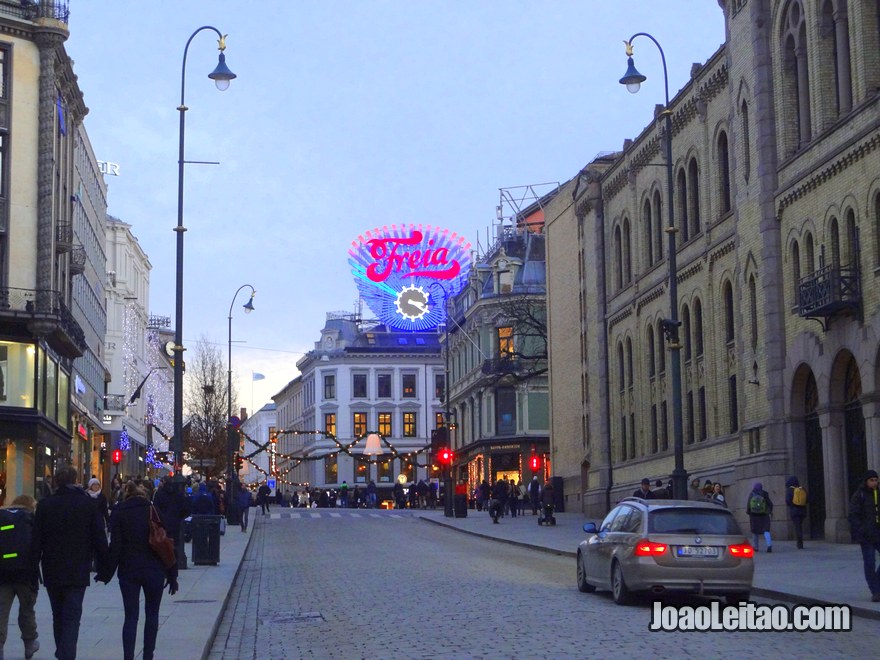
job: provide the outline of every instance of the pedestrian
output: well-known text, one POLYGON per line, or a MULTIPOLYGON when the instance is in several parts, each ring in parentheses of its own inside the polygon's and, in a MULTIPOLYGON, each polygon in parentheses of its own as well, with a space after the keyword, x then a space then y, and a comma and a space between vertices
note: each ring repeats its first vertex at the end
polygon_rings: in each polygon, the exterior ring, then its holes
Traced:
POLYGON ((241 531, 246 532, 248 524, 249 513, 252 503, 252 499, 250 491, 242 484, 240 484, 237 500, 241 516, 241 531))
POLYGON ((374 481, 371 479, 366 488, 367 509, 371 509, 376 508, 377 504, 377 487, 374 481))
POLYGON ((94 502, 77 483, 78 473, 74 466, 66 465, 56 470, 54 482, 57 488, 54 493, 40 501, 36 509, 33 539, 34 556, 32 561, 41 565, 43 581, 51 604, 56 659, 67 660, 75 658, 76 654, 83 599, 90 582, 91 558, 95 555, 99 575, 105 570, 109 560, 106 530, 101 515, 94 502))
POLYGON ((349 508, 349 494, 348 489, 349 487, 346 480, 343 481, 340 487, 340 502, 341 508, 349 508))
POLYGON ((269 514, 269 499, 271 491, 266 482, 263 482, 258 489, 257 494, 257 504, 261 507, 262 515, 266 515, 269 514))
POLYGON ((726 508, 727 508, 726 499, 723 492, 723 486, 718 482, 713 483, 713 492, 710 500, 715 503, 726 508))
POLYGON ((101 483, 97 478, 94 477, 89 480, 87 491, 88 495, 94 499, 99 511, 104 519, 105 525, 109 524, 109 507, 107 499, 103 493, 101 483))
POLYGON ((714 484, 710 479, 706 479, 700 491, 703 499, 711 500, 714 490, 714 484))
POLYGON ((143 590, 144 602, 143 659, 149 660, 153 658, 159 626, 159 613, 164 587, 168 586, 170 596, 178 591, 178 571, 176 562, 168 569, 150 546, 150 523, 152 506, 144 486, 129 482, 126 487, 123 502, 111 513, 110 534, 110 562, 96 578, 106 583, 117 573, 124 611, 122 638, 124 660, 134 660, 138 624, 140 595, 143 590))
POLYGON ((537 476, 534 476, 528 487, 528 491, 533 513, 533 516, 537 515, 538 511, 540 492, 540 486, 537 476))
POLYGON ((427 509, 427 502, 428 488, 427 483, 423 480, 421 478, 416 486, 416 490, 418 498, 418 506, 422 509, 427 509))
POLYGON ((191 510, 193 515, 217 515, 216 502, 212 494, 208 490, 208 485, 204 482, 200 482, 198 488, 198 493, 192 500, 191 510))
POLYGON ((878 491, 878 472, 869 469, 865 474, 861 485, 851 498, 848 518, 850 523, 852 537, 854 541, 860 544, 862 553, 864 574, 874 602, 880 602, 880 568, 875 568, 876 562, 876 555, 880 550, 880 491, 878 491))
POLYGON ((754 548, 758 552, 760 535, 764 536, 767 547, 766 553, 772 553, 772 539, 770 534, 773 505, 768 493, 764 490, 761 482, 755 482, 747 502, 747 512, 749 516, 754 548))
POLYGON ((508 495, 508 500, 507 500, 510 513, 512 518, 517 516, 521 492, 518 484, 514 482, 511 477, 508 495))
POLYGON ((190 514, 190 501, 184 493, 185 482, 176 483, 172 476, 167 475, 162 478, 160 487, 156 489, 153 498, 153 502, 159 514, 167 535, 175 541, 176 552, 179 560, 184 550, 184 541, 181 528, 183 522, 190 514))
POLYGON ((805 489, 801 487, 797 476, 790 476, 786 481, 786 503, 794 528, 797 546, 798 549, 804 549, 803 538, 803 522, 806 515, 806 510, 807 494, 805 489))
POLYGON ((544 522, 548 522, 552 518, 554 510, 554 490, 551 482, 547 481, 544 485, 541 492, 541 503, 544 522))
MULTIPOLYGON (((25 658, 30 659, 40 647, 35 612, 35 606, 38 594, 38 574, 30 556, 25 556, 12 570, 0 565, 0 660, 4 656, 3 648, 7 639, 9 615, 14 598, 18 598, 18 625, 24 645, 25 658)), ((33 536, 34 516, 36 501, 32 496, 23 494, 16 497, 9 506, 5 507, 14 521, 12 525, 17 536, 22 542, 28 544, 33 536)), ((6 553, 12 549, 7 545, 6 553)))
POLYGON ((492 488, 492 496, 490 501, 489 512, 494 524, 498 524, 503 512, 504 501, 506 497, 507 485, 503 479, 498 479, 492 488))
POLYGON ((650 489, 650 480, 646 478, 643 478, 639 488, 635 490, 632 496, 635 497, 645 499, 653 499, 656 497, 650 489))

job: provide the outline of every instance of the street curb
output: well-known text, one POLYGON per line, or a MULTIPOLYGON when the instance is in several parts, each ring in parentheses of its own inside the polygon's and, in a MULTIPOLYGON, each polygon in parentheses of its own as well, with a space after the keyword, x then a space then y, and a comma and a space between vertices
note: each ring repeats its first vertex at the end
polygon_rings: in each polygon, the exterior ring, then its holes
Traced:
MULTIPOLYGON (((852 614, 861 618, 880 620, 880 611, 856 605, 845 603, 836 603, 766 588, 752 587, 751 594, 800 605, 838 606, 843 605, 850 607, 852 614)), ((576 557, 576 552, 563 551, 514 540, 504 539, 488 534, 460 528, 440 520, 419 516, 420 520, 473 536, 560 556, 576 557)))
POLYGON ((256 523, 256 519, 254 519, 247 534, 248 538, 247 543, 242 553, 226 594, 213 625, 205 645, 200 656, 200 660, 208 660, 213 645, 228 604, 233 592, 235 584, 238 578, 243 562, 253 538, 253 533, 256 523))

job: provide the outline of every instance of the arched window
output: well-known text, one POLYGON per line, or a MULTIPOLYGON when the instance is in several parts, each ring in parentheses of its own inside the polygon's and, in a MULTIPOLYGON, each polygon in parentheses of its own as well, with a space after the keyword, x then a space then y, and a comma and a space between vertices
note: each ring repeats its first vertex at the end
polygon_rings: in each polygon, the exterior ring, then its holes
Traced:
POLYGON ((699 358, 703 355, 704 348, 703 331, 703 323, 702 306, 698 297, 694 302, 694 355, 699 358))
POLYGON ((647 329, 647 337, 646 341, 648 348, 648 373, 650 378, 654 378, 656 374, 656 348, 654 342, 654 332, 653 327, 649 325, 647 329))
POLYGON ((624 350, 622 342, 618 342, 618 368, 619 390, 622 394, 625 390, 626 385, 625 380, 625 373, 624 350))
POLYGON ((661 196, 659 191, 655 190, 653 198, 653 216, 655 220, 655 232, 656 236, 655 243, 655 251, 658 262, 662 260, 664 245, 664 234, 663 229, 664 221, 661 196))
POLYGON ((856 267, 859 265, 856 263, 859 251, 857 250, 858 238, 858 228, 856 224, 855 215, 853 209, 848 209, 846 217, 846 230, 844 250, 842 256, 845 265, 852 267, 856 267))
POLYGON ((654 263, 654 232, 652 224, 651 204, 649 199, 646 199, 643 206, 643 223, 645 242, 645 251, 646 263, 650 268, 654 263))
POLYGON ((815 272, 815 256, 814 243, 812 234, 808 232, 805 239, 806 247, 806 252, 805 257, 806 261, 805 266, 806 275, 815 272))
POLYGON ((687 187, 686 174, 684 168, 680 168, 678 172, 677 180, 676 201, 676 211, 678 214, 678 227, 681 233, 681 239, 682 243, 687 242, 689 238, 688 207, 687 187))
POLYGON ((632 280, 632 275, 633 271, 632 267, 631 234, 629 219, 625 217, 623 223, 623 256, 624 280, 624 284, 629 284, 632 280))
POLYGON ((850 64, 849 28, 848 23, 847 4, 845 0, 825 0, 821 8, 819 36, 819 56, 821 71, 823 78, 827 77, 834 92, 835 105, 834 110, 835 118, 848 113, 852 106, 852 85, 850 64))
POLYGON ((729 212, 731 208, 730 171, 728 148, 728 141, 726 133, 722 131, 719 135, 717 149, 719 180, 719 193, 720 209, 722 214, 729 212))
POLYGON ((684 305, 682 309, 681 319, 682 321, 682 331, 684 342, 684 355, 685 361, 690 361, 692 357, 691 324, 690 310, 688 306, 684 305))
POLYGON ((783 75, 782 86, 783 109, 791 109, 785 116, 780 118, 785 137, 786 155, 803 147, 809 142, 811 135, 810 104, 806 30, 806 20, 800 0, 791 0, 786 8, 781 36, 782 50, 782 71, 783 75))
POLYGON ((627 337, 626 344, 627 386, 631 389, 634 385, 634 375, 633 354, 633 350, 631 338, 627 337))
POLYGON ((690 226, 690 236, 694 237, 700 234, 701 230, 700 205, 699 176, 697 162, 695 158, 691 158, 689 163, 687 180, 688 196, 688 218, 690 226))
POLYGON ((723 292, 724 313, 725 323, 725 341, 729 344, 733 342, 735 338, 734 300, 733 295, 733 288, 731 282, 727 281, 724 285, 723 292))
POLYGON ((875 249, 875 265, 880 265, 880 191, 874 195, 873 205, 874 223, 875 249))
POLYGON ((613 266, 615 270, 615 290, 620 290, 623 286, 623 266, 622 243, 620 226, 619 225, 614 228, 614 250, 615 262, 613 266))
POLYGON ((747 102, 744 99, 741 106, 741 125, 743 148, 743 172, 744 180, 748 183, 751 168, 750 157, 750 138, 749 111, 747 102))
POLYGON ((831 254, 831 264, 835 269, 841 266, 840 255, 841 257, 840 248, 839 229, 837 219, 833 217, 831 220, 829 234, 830 232, 831 254))
POLYGON ((749 298, 750 320, 750 334, 751 346, 753 350, 757 349, 758 334, 757 301, 757 294, 755 277, 752 275, 749 280, 749 298))
POLYGON ((795 241, 792 246, 792 273, 794 286, 793 290, 795 305, 799 306, 800 302, 799 287, 801 276, 800 251, 798 243, 795 241))

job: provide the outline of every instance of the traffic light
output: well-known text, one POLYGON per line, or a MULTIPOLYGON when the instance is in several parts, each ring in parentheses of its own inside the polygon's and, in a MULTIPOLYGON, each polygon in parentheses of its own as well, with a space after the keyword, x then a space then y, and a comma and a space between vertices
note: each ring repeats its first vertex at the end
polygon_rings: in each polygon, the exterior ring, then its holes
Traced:
POLYGON ((530 458, 530 467, 533 472, 538 472, 541 468, 541 460, 540 456, 536 454, 532 454, 530 458))
POLYGON ((112 460, 113 464, 118 464, 121 462, 122 458, 122 450, 118 449, 114 449, 112 453, 112 460))
POLYGON ((438 450, 437 457, 439 462, 444 465, 451 465, 454 460, 454 452, 450 449, 445 447, 438 450))
POLYGON ((236 471, 240 471, 243 467, 243 458, 240 454, 236 453, 234 456, 234 463, 236 471))

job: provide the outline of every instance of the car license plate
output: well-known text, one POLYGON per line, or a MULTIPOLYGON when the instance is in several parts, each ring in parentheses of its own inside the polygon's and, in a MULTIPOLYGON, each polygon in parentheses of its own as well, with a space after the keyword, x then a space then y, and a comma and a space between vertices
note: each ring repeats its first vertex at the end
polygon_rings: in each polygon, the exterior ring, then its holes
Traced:
POLYGON ((717 547, 709 546, 679 546, 677 549, 677 556, 686 557, 715 557, 719 556, 719 551, 717 547))

